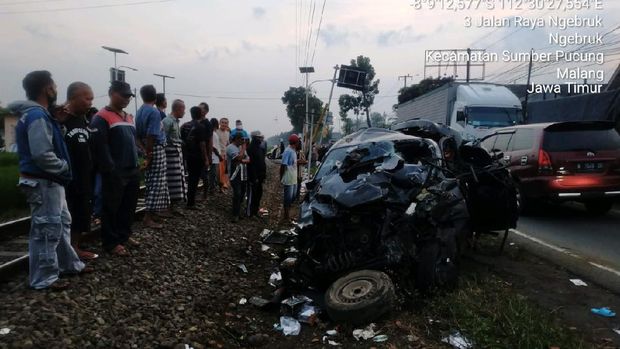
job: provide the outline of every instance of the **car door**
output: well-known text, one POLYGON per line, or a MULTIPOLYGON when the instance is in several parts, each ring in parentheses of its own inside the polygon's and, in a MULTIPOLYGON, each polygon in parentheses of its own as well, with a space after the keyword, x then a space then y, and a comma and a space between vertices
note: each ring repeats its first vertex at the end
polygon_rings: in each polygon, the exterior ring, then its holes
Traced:
POLYGON ((511 172, 515 177, 520 179, 534 175, 536 171, 536 163, 537 159, 534 151, 536 130, 529 128, 518 128, 515 132, 510 143, 510 148, 505 153, 505 159, 509 164, 511 172))

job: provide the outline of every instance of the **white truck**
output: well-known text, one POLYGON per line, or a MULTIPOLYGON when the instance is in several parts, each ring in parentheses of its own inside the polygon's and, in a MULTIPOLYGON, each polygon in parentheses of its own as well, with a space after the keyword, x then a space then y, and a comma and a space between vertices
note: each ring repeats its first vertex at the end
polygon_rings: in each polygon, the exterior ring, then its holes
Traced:
POLYGON ((518 97, 505 86, 488 83, 464 83, 452 82, 407 102, 398 105, 397 113, 398 123, 413 119, 422 119, 449 126, 461 134, 464 140, 474 140, 482 137, 494 128, 504 127, 522 123, 523 119, 521 103, 518 97))

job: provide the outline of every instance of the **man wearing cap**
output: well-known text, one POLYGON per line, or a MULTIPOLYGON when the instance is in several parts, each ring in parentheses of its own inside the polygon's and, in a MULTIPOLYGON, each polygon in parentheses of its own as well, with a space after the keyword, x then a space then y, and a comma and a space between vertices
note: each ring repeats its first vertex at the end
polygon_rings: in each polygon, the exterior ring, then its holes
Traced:
POLYGON ((129 254, 124 245, 137 246, 138 242, 131 238, 133 221, 137 203, 139 187, 139 173, 136 140, 136 131, 132 115, 128 114, 123 110, 129 103, 133 94, 129 84, 121 81, 113 81, 108 93, 110 98, 109 105, 99 111, 94 117, 90 125, 95 151, 95 165, 102 178, 102 222, 101 235, 103 248, 114 255, 121 256, 128 256, 129 254))
POLYGON ((166 156, 164 147, 166 143, 166 135, 164 131, 160 111, 154 106, 157 99, 156 88, 152 85, 141 86, 140 95, 144 103, 138 110, 136 117, 136 130, 138 143, 144 152, 145 186, 145 201, 146 211, 142 222, 149 228, 160 229, 164 226, 156 221, 156 216, 167 217, 172 217, 168 211, 170 204, 170 200, 166 174, 167 170, 166 161, 166 156))
POLYGON ((288 139, 289 145, 284 151, 282 155, 282 161, 280 169, 280 180, 284 187, 283 194, 283 199, 284 215, 281 220, 288 220, 294 218, 290 216, 290 208, 297 195, 298 175, 297 177, 298 165, 303 165, 302 161, 298 161, 297 156, 297 152, 300 148, 300 142, 299 137, 295 134, 291 134, 288 139))
POLYGON ((250 161, 248 165, 248 175, 250 192, 248 195, 249 200, 248 207, 248 216, 251 217, 258 216, 258 213, 263 192, 263 184, 266 178, 266 165, 265 161, 266 151, 266 146, 264 146, 264 135, 259 131, 253 131, 251 134, 251 141, 247 151, 250 161))

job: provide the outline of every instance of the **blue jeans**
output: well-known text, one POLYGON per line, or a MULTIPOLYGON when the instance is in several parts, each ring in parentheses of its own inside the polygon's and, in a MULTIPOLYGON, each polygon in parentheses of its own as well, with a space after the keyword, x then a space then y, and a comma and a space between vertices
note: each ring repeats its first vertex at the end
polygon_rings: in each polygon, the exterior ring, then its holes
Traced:
POLYGON ((297 195, 297 185, 284 185, 284 192, 283 203, 286 208, 290 207, 295 199, 297 195))
POLYGON ((68 209, 65 197, 65 188, 57 183, 43 179, 20 178, 18 185, 25 194, 31 209, 31 224, 29 240, 29 269, 30 287, 37 289, 46 288, 59 279, 59 273, 77 273, 83 269, 85 265, 79 258, 71 245, 70 238, 71 216, 68 209))

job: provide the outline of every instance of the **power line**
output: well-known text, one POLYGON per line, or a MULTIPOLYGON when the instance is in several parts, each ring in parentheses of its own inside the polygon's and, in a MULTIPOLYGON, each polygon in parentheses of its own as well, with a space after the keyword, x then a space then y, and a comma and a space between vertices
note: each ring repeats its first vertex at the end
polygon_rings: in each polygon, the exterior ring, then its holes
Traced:
POLYGON ((60 12, 80 10, 105 8, 120 7, 158 3, 171 2, 176 0, 152 0, 150 1, 143 1, 130 3, 118 4, 96 5, 91 6, 75 7, 71 7, 51 9, 25 10, 0 12, 0 15, 17 14, 37 13, 60 12))
POLYGON ((0 6, 16 6, 32 4, 39 3, 44 3, 66 1, 71 1, 69 0, 32 0, 28 1, 23 1, 19 2, 19 1, 3 3, 0 3, 0 6))
POLYGON ((309 65, 313 66, 314 59, 317 47, 319 36, 319 34, 321 29, 323 18, 326 2, 326 0, 324 0, 321 12, 321 15, 317 31, 315 41, 314 49, 312 55, 311 64, 309 65))
POLYGON ((310 43, 312 39, 312 30, 314 23, 314 18, 316 7, 316 0, 312 0, 312 10, 308 13, 312 15, 310 16, 309 17, 308 38, 307 39, 306 46, 305 61, 304 66, 307 66, 308 64, 310 49, 310 43))

